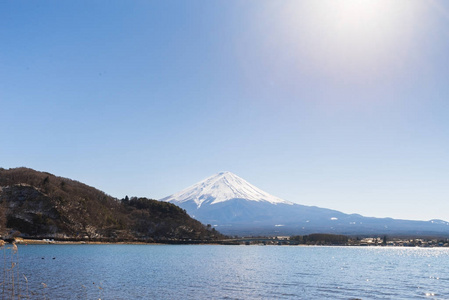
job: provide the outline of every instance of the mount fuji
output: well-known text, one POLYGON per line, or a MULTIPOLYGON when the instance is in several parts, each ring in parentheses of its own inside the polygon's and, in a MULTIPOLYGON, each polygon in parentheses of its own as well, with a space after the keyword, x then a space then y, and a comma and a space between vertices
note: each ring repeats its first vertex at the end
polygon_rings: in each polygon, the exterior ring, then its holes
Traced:
POLYGON ((278 198, 256 187, 245 180, 230 172, 221 172, 210 177, 173 195, 166 197, 160 200, 175 204, 186 210, 189 215, 206 224, 210 224, 222 233, 230 235, 267 235, 290 234, 329 233, 353 235, 357 234, 398 235, 406 235, 421 236, 425 235, 442 236, 449 236, 449 223, 441 220, 421 221, 401 220, 389 218, 382 218, 364 217, 358 214, 347 214, 334 210, 312 206, 301 205, 278 198))

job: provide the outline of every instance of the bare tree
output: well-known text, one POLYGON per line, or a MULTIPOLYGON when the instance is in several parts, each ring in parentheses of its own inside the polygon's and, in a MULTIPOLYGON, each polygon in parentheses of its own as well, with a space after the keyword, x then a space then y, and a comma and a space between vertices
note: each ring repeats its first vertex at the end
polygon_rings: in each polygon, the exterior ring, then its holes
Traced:
MULTIPOLYGON (((2 237, 5 233, 6 235, 6 203, 0 199, 0 234, 2 237)), ((0 193, 1 195, 1 191, 0 189, 0 193)))

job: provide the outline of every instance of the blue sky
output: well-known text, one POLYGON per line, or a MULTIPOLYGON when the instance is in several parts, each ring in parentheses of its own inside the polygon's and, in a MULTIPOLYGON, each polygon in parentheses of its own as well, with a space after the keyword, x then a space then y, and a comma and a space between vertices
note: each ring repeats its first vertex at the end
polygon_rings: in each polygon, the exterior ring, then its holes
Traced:
POLYGON ((449 5, 441 0, 256 1, 45 1, 1 1, 0 8, 0 166, 6 168, 24 166, 81 181, 119 198, 129 195, 163 198, 220 171, 230 171, 271 194, 290 201, 371 216, 416 219, 449 219, 449 5))

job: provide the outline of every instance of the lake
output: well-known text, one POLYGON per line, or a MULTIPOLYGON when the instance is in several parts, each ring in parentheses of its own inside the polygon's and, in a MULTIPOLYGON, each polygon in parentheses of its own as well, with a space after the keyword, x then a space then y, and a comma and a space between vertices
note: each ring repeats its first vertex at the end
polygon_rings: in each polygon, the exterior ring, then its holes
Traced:
POLYGON ((22 295, 26 294, 25 274, 28 281, 28 295, 33 299, 262 299, 449 299, 449 248, 341 247, 269 246, 179 245, 19 245, 18 257, 12 258, 19 263, 16 267, 21 279, 19 283, 15 276, 15 288, 20 290, 22 295))

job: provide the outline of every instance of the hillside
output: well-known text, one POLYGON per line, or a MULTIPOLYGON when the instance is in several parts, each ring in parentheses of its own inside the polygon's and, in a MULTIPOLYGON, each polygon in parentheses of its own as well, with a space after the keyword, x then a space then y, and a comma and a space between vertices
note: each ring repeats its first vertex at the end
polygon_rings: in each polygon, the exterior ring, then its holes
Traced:
POLYGON ((222 237, 219 233, 188 216, 184 210, 175 205, 145 198, 135 198, 118 200, 94 188, 80 182, 27 168, 0 169, 0 234, 9 230, 26 237, 66 239, 90 239, 116 241, 127 240, 158 241, 181 240, 212 240, 222 237))

